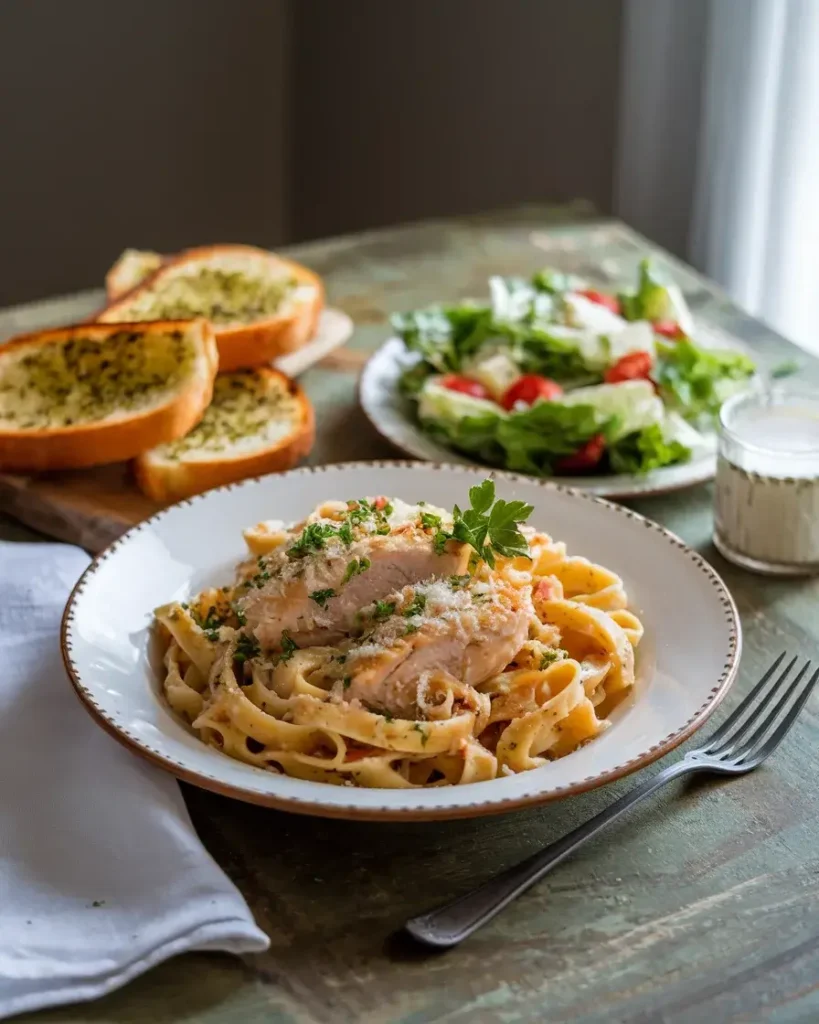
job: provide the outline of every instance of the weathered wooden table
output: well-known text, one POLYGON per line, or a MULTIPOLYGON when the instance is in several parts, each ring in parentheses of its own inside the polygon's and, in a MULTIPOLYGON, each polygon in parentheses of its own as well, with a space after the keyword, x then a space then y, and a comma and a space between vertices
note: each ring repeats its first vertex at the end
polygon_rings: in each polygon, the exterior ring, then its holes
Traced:
MULTIPOLYGON (((781 753, 761 772, 735 781, 682 786, 655 799, 562 867, 461 948, 443 955, 426 955, 391 937, 407 916, 465 890, 574 827, 633 784, 633 779, 542 809, 472 822, 416 825, 357 824, 289 816, 184 788, 191 814, 205 844, 241 889, 272 942, 269 953, 242 958, 203 954, 180 957, 95 1004, 35 1015, 41 1021, 150 1022, 440 1022, 617 1021, 630 1022, 819 1021, 819 797, 815 772, 819 702, 814 700, 781 753)), ((355 385, 360 358, 386 337, 386 314, 448 296, 479 294, 490 271, 523 272, 548 262, 613 272, 630 268, 651 246, 616 223, 589 224, 581 210, 532 208, 508 214, 422 225, 301 246, 292 251, 326 278, 331 301, 353 315, 358 328, 349 353, 307 373, 305 384, 318 409, 319 435, 313 462, 390 456, 356 406, 355 385), (533 240, 557 248, 547 255, 531 245, 533 240)), ((743 619, 745 650, 741 676, 725 704, 732 706, 775 653, 786 647, 807 655, 819 653, 819 581, 769 580, 726 565, 711 546, 711 490, 703 487, 634 504, 640 511, 669 526, 712 561, 733 591, 743 619)), ((746 340, 762 362, 773 363, 796 354, 784 341, 743 314, 704 281, 670 260, 695 309, 746 340)), ((24 539, 27 531, 0 519, 0 536, 24 539)), ((803 356, 803 375, 819 380, 819 362, 803 356)), ((31 309, 13 313, 14 320, 31 322, 31 309)))

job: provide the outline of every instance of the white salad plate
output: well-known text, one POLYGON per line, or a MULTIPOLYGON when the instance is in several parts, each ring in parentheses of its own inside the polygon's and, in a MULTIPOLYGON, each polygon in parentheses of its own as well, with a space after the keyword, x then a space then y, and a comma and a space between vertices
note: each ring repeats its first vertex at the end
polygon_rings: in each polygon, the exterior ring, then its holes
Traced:
POLYGON ((637 653, 637 682, 631 694, 611 713, 612 727, 579 750, 536 770, 468 785, 405 789, 367 789, 298 780, 240 762, 203 743, 165 702, 160 686, 160 658, 152 623, 154 607, 232 580, 235 565, 245 556, 241 530, 263 519, 299 520, 324 499, 380 494, 447 507, 468 502, 468 488, 488 476, 486 470, 411 462, 370 462, 301 469, 221 488, 170 507, 126 533, 92 562, 73 590, 64 614, 61 640, 65 667, 78 695, 96 721, 130 749, 188 782, 242 800, 300 813, 355 819, 412 820, 457 818, 502 812, 585 791, 626 775, 666 754, 699 728, 719 704, 737 674, 741 645, 740 622, 730 593, 710 565, 669 531, 629 510, 579 491, 517 475, 494 473, 499 497, 523 499, 535 507, 529 523, 568 544, 569 553, 582 555, 622 575, 634 611, 642 618, 646 633, 637 653))
MULTIPOLYGON (((390 338, 372 355, 364 367, 359 386, 360 403, 366 415, 377 431, 396 448, 415 458, 436 462, 446 462, 469 466, 483 466, 476 459, 440 444, 422 430, 418 422, 412 400, 401 393, 399 385, 402 372, 416 361, 399 338, 390 338)), ((567 485, 603 497, 626 498, 661 494, 690 487, 713 479, 716 468, 716 433, 703 433, 703 444, 693 451, 690 462, 662 468, 640 476, 630 474, 576 475, 554 478, 567 485)), ((738 340, 707 325, 697 324, 697 342, 707 348, 729 348, 749 354, 747 348, 738 340)))

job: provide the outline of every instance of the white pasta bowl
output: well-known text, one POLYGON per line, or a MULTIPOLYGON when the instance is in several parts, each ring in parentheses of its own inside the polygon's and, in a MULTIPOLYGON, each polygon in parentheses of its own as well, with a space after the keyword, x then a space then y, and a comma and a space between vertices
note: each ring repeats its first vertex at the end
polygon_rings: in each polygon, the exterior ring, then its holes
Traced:
POLYGON ((621 777, 665 755, 699 728, 719 704, 737 674, 741 644, 740 624, 734 602, 720 577, 700 556, 665 529, 631 511, 592 496, 531 478, 493 472, 499 497, 523 499, 535 507, 530 524, 567 543, 569 552, 600 563, 623 577, 632 610, 642 618, 646 633, 637 653, 636 685, 611 716, 611 727, 585 746, 540 768, 486 782, 422 788, 372 789, 302 781, 235 760, 206 744, 168 706, 161 691, 160 657, 152 624, 154 608, 232 579, 234 566, 245 556, 241 530, 264 519, 299 520, 323 500, 380 494, 447 507, 467 504, 467 489, 485 478, 488 471, 471 467, 402 462, 374 462, 308 468, 215 490, 171 507, 131 530, 94 560, 78 582, 67 604, 62 625, 62 648, 66 669, 76 692, 97 723, 138 754, 188 782, 232 797, 295 812, 345 818, 396 820, 446 819, 502 812, 582 792, 621 777))

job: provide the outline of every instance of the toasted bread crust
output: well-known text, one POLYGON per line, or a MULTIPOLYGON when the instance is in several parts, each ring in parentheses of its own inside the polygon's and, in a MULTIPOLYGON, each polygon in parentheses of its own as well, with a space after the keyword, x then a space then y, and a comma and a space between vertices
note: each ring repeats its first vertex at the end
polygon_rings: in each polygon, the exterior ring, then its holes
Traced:
MULTIPOLYGON (((300 264, 255 247, 237 244, 205 246, 189 249, 175 256, 165 259, 161 266, 137 286, 108 304, 95 318, 101 322, 112 322, 120 309, 125 309, 132 298, 144 291, 148 291, 169 272, 184 263, 205 260, 212 255, 235 253, 239 255, 251 255, 270 260, 287 267, 292 275, 300 284, 311 285, 314 289, 314 297, 309 301, 302 302, 285 314, 243 325, 213 326, 219 353, 219 370, 226 371, 264 366, 276 358, 303 346, 314 334, 319 316, 324 306, 324 290, 322 281, 316 274, 300 264)), ((116 271, 116 264, 109 272, 109 276, 116 271)))
POLYGON ((141 284, 148 276, 165 263, 168 258, 146 250, 138 250, 126 249, 109 269, 105 277, 106 299, 110 303, 122 297, 133 289, 136 285, 133 281, 133 263, 141 257, 150 258, 156 261, 157 265, 154 269, 143 275, 137 284, 141 284))
POLYGON ((300 412, 299 420, 289 435, 267 449, 233 457, 217 456, 212 459, 168 462, 148 450, 135 459, 133 465, 136 482, 144 494, 158 502, 168 504, 213 488, 248 478, 291 469, 312 450, 315 436, 315 423, 312 405, 298 384, 272 368, 261 368, 255 372, 284 380, 290 392, 298 401, 300 412))
MULTIPOLYGON (((212 328, 206 320, 186 322, 186 328, 197 327, 200 332, 206 369, 193 375, 183 388, 163 405, 137 413, 114 422, 83 423, 67 427, 25 430, 14 430, 0 427, 0 471, 41 471, 81 468, 129 459, 146 449, 181 437, 199 422, 211 400, 217 365, 217 350, 212 328)), ((181 321, 155 321, 150 323, 76 325, 23 335, 11 340, 0 348, 0 371, 4 355, 26 347, 34 348, 56 340, 70 340, 75 337, 104 339, 124 329, 149 333, 180 329, 181 321)))

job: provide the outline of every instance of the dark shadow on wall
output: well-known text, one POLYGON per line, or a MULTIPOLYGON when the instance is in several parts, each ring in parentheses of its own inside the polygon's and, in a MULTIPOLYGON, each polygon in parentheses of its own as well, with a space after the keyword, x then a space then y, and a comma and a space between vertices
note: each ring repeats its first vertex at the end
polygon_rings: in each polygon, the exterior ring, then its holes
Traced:
POLYGON ((603 211, 610 211, 619 83, 621 0, 416 0, 410 3, 358 0, 354 3, 301 0, 294 6, 293 131, 295 160, 293 176, 292 226, 299 239, 432 216, 469 212, 531 200, 590 199, 603 211))
POLYGON ((141 0, 136 4, 115 4, 107 0, 19 0, 0 7, 0 306, 99 284, 108 265, 125 245, 169 249, 211 241, 243 241, 269 245, 429 216, 463 213, 530 200, 554 200, 584 196, 606 212, 611 204, 619 67, 621 0, 414 0, 409 4, 376 0, 141 0))
POLYGON ((224 240, 278 244, 285 235, 284 199, 286 158, 285 81, 286 3, 269 0, 144 0, 131 4, 108 0, 11 0, 0 8, 0 305, 100 284, 106 268, 126 245, 172 250, 190 244, 224 240))

